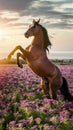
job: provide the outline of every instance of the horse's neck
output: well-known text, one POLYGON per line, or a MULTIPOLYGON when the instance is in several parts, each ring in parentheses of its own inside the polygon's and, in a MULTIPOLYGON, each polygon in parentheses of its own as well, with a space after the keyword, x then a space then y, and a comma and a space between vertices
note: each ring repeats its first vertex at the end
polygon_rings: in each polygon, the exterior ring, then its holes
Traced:
POLYGON ((43 41, 44 43, 43 36, 44 35, 36 35, 38 36, 34 36, 34 38, 32 42, 33 47, 34 46, 38 46, 42 48, 43 46, 44 48, 44 44, 43 41))

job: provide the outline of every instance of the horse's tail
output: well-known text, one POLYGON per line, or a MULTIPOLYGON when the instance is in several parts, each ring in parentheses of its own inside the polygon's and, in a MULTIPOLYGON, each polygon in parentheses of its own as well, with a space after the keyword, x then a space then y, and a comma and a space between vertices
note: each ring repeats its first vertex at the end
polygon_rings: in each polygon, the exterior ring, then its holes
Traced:
POLYGON ((67 99, 69 101, 73 101, 73 97, 70 93, 68 88, 68 84, 65 78, 63 76, 63 83, 60 89, 62 95, 63 93, 65 101, 67 99))

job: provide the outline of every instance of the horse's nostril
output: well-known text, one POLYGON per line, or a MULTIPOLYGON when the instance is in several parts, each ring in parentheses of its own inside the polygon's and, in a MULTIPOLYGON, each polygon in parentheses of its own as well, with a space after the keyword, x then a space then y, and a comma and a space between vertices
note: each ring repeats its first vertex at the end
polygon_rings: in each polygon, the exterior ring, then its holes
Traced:
POLYGON ((24 34, 26 37, 27 33, 27 32, 25 32, 24 34))
POLYGON ((26 38, 30 37, 28 36, 28 32, 25 32, 24 34, 26 38))

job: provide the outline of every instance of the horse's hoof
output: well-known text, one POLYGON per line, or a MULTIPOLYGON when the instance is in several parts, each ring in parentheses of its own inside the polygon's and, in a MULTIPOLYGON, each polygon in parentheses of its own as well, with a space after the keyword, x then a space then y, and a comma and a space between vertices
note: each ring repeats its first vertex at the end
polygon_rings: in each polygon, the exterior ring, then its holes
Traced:
POLYGON ((51 99, 49 95, 46 95, 46 97, 47 99, 51 99))
POLYGON ((18 64, 18 67, 23 68, 23 65, 22 64, 18 64))
POLYGON ((50 98, 49 94, 45 94, 44 97, 48 99, 50 99, 50 98))

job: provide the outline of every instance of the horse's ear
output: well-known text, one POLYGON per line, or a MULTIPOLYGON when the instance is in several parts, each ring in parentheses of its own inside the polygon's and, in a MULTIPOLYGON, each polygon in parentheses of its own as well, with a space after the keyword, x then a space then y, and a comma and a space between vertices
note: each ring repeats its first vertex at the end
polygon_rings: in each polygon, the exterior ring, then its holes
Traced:
POLYGON ((35 23, 35 19, 33 19, 33 23, 35 23))
POLYGON ((37 21, 38 25, 40 21, 40 17, 39 20, 37 21))

